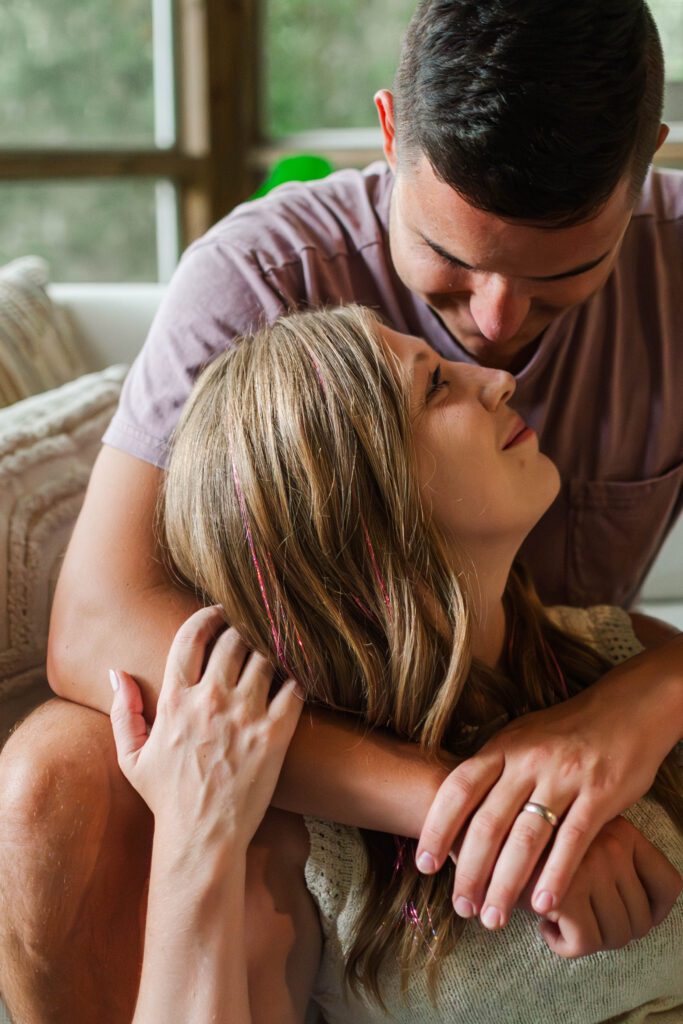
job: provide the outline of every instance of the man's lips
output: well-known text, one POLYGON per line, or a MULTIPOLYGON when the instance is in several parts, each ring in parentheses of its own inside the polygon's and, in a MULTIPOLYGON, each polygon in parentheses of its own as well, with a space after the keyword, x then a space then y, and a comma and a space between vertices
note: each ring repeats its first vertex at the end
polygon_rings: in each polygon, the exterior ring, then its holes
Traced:
POLYGON ((527 434, 531 434, 532 432, 521 418, 522 417, 517 416, 511 430, 503 447, 504 450, 511 446, 517 439, 522 440, 522 435, 527 434))

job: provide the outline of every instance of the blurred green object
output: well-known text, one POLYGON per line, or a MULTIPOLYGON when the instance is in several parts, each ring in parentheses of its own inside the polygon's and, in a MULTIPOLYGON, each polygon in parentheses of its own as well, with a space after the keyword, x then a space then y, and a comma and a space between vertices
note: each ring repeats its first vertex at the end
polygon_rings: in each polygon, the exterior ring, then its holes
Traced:
POLYGON ((284 183, 294 181, 308 181, 321 179, 332 173, 335 167, 327 160, 319 156, 302 154, 286 157, 277 162, 270 171, 266 179, 251 198, 254 199, 262 197, 276 187, 284 183))

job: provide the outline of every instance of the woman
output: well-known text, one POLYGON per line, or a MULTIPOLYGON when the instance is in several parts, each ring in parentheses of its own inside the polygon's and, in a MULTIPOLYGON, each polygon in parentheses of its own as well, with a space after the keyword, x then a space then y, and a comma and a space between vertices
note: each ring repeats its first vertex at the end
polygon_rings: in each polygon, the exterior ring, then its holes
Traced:
MULTIPOLYGON (((558 494, 558 473, 507 403, 515 387, 510 374, 440 361, 427 345, 381 327, 366 310, 349 309, 289 317, 238 346, 205 371, 182 418, 167 476, 164 514, 170 552, 182 575, 209 600, 219 601, 248 644, 278 664, 281 675, 298 679, 308 699, 356 715, 368 727, 392 730, 437 755, 468 757, 509 720, 579 693, 619 658, 638 649, 626 615, 614 609, 543 611, 514 557, 523 539, 558 494)), ((575 1020, 605 1020, 650 1002, 663 1011, 683 1001, 674 958, 681 919, 675 913, 644 941, 602 961, 590 956, 567 967, 539 939, 532 919, 518 915, 504 932, 486 933, 454 916, 447 899, 454 867, 429 876, 418 873, 411 845, 394 838, 271 813, 255 842, 254 872, 274 898, 257 900, 249 919, 262 925, 269 942, 249 941, 254 1019, 268 1019, 262 993, 281 988, 272 1020, 301 1020, 320 940, 324 947, 314 993, 329 1021, 385 1019, 383 1002, 392 1020, 575 1020), (291 924, 290 940, 273 942, 283 904, 291 924), (277 873, 268 868, 273 849, 281 854, 277 873), (609 970, 618 984, 605 984, 609 970)), ((636 877, 662 878, 668 869, 641 845, 607 885, 576 884, 543 926, 545 941, 558 952, 571 952, 571 927, 588 912, 605 946, 615 947, 650 928, 647 893, 636 877)), ((660 805, 646 802, 634 812, 638 824, 681 866, 681 835, 660 805)), ((670 763, 661 770, 653 791, 681 826, 681 795, 670 763)), ((526 792, 528 819, 554 819, 541 793, 526 792)), ((620 840, 612 833, 601 849, 615 850, 620 840)))

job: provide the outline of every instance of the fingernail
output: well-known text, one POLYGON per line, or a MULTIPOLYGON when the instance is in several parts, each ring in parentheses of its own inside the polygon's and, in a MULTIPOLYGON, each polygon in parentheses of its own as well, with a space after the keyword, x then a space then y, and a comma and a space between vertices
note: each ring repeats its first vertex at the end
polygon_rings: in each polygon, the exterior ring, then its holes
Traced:
POLYGON ((473 906, 468 900, 463 897, 457 897, 454 903, 454 907, 455 911, 460 917, 468 919, 475 915, 475 911, 473 906))
POLYGON ((109 668, 109 676, 111 687, 114 692, 118 691, 120 684, 118 675, 115 670, 109 668))
POLYGON ((416 864, 419 871, 426 874, 433 874, 436 870, 436 862, 434 857, 428 851, 424 851, 417 857, 416 864))
POLYGON ((487 929, 496 929, 500 927, 501 921, 501 915, 499 910, 494 907, 488 907, 483 913, 481 917, 481 921, 487 929))
POLYGON ((533 901, 534 908, 538 913, 543 914, 547 913, 553 909, 555 900, 553 894, 544 890, 537 895, 533 901))

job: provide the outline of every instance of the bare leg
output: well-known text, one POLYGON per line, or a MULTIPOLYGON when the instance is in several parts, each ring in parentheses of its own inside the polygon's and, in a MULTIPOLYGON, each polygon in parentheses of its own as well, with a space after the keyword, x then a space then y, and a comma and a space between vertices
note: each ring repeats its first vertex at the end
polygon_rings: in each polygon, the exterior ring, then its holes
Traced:
POLYGON ((105 715, 56 698, 34 711, 9 739, 0 756, 0 989, 15 1024, 127 1024, 132 1020, 139 980, 153 822, 151 814, 118 769, 109 720, 105 715))

